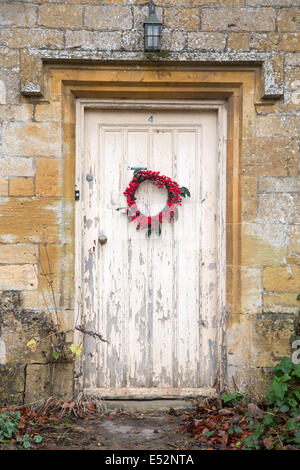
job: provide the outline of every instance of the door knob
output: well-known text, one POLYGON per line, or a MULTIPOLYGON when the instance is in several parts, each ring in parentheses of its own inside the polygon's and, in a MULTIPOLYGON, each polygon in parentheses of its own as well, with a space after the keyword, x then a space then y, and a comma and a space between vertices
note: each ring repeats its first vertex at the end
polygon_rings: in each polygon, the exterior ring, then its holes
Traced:
POLYGON ((99 235, 98 242, 99 242, 101 246, 105 244, 107 241, 107 237, 103 234, 101 235, 99 235))

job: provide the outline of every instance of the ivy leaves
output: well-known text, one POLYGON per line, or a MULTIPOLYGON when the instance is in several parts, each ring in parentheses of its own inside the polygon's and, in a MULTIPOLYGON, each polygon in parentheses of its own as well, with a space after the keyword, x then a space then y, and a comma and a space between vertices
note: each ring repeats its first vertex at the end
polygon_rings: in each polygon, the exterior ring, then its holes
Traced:
POLYGON ((299 404, 300 393, 296 386, 296 379, 300 377, 300 364, 293 364, 289 357, 284 357, 278 365, 274 369, 274 378, 271 384, 267 389, 268 394, 267 394, 266 398, 270 405, 271 405, 281 412, 293 411, 299 404))
POLYGON ((138 182, 140 182, 139 177, 138 177, 140 172, 144 169, 142 168, 136 168, 133 173, 133 177, 136 178, 137 178, 138 182))
POLYGON ((4 440, 13 438, 13 437, 18 431, 18 427, 19 421, 21 416, 19 411, 12 411, 8 410, 3 413, 0 413, 0 443, 4 440))
MULTIPOLYGON (((28 419, 28 414, 23 412, 21 416, 20 411, 15 411, 7 410, 0 413, 0 443, 6 440, 10 440, 14 439, 24 450, 29 450, 31 447, 31 438, 33 437, 34 443, 38 444, 42 442, 42 437, 39 435, 35 435, 33 436, 27 433, 20 436, 20 432, 25 426, 25 421, 27 417, 28 419)), ((34 421, 29 421, 28 423, 31 428, 34 424, 34 421)))
POLYGON ((291 377, 287 374, 282 375, 284 376, 279 377, 275 376, 272 383, 268 388, 268 393, 269 391, 268 397, 269 401, 274 404, 278 402, 277 398, 281 401, 284 397, 288 389, 288 386, 286 382, 288 382, 291 377))
POLYGON ((249 416, 249 422, 251 422, 251 429, 252 433, 241 441, 239 445, 244 445, 246 449, 260 449, 262 444, 268 449, 282 449, 286 445, 292 445, 299 449, 300 443, 300 424, 298 420, 300 398, 299 383, 298 379, 300 375, 300 364, 294 364, 289 357, 283 357, 280 363, 274 369, 274 377, 272 382, 267 389, 266 400, 268 407, 264 414, 263 422, 255 421, 249 416))
POLYGON ((162 235, 161 234, 161 223, 159 223, 158 227, 148 227, 146 234, 146 238, 149 238, 150 237, 152 233, 157 233, 158 236, 162 235))
POLYGON ((181 187, 180 188, 181 192, 183 197, 185 198, 187 195, 187 197, 191 197, 190 191, 185 187, 183 186, 181 187))
POLYGON ((294 364, 292 362, 290 358, 288 357, 283 357, 280 363, 274 368, 274 372, 275 376, 279 376, 282 374, 280 373, 286 374, 290 374, 294 375, 295 371, 297 371, 298 370, 297 365, 299 368, 299 372, 300 370, 300 365, 294 364))

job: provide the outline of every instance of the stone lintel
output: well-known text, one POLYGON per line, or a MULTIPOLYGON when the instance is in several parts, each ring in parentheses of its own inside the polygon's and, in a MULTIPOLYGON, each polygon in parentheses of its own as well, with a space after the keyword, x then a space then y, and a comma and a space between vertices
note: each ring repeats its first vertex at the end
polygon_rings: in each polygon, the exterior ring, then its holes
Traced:
POLYGON ((44 64, 51 63, 59 64, 67 66, 77 64, 88 65, 93 65, 123 63, 127 62, 139 66, 153 64, 158 64, 168 66, 172 66, 187 64, 191 65, 212 66, 261 66, 263 79, 262 90, 263 90, 261 99, 268 100, 280 99, 283 95, 283 60, 280 54, 261 52, 218 52, 168 53, 167 58, 165 55, 153 54, 149 57, 142 52, 110 52, 43 50, 30 49, 21 53, 21 93, 27 97, 43 97, 44 93, 44 64))

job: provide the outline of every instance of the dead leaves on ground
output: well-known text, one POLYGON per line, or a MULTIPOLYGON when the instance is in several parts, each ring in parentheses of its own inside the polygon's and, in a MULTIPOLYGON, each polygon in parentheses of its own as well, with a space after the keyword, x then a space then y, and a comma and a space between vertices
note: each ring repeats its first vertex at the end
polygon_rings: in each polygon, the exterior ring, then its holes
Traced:
MULTIPOLYGON (((262 423, 267 413, 253 403, 240 402, 234 407, 224 407, 221 400, 214 401, 207 399, 200 402, 194 403, 196 409, 182 414, 171 407, 164 417, 165 422, 172 424, 173 429, 189 436, 191 442, 186 444, 186 449, 190 446, 210 450, 230 450, 245 449, 242 440, 252 435, 252 421, 262 423)), ((17 428, 18 430, 11 441, 12 446, 16 443, 18 438, 28 434, 32 440, 38 434, 54 426, 58 429, 62 417, 67 417, 79 418, 85 421, 96 418, 100 405, 89 399, 81 397, 80 399, 67 401, 48 399, 43 405, 35 409, 24 406, 16 408, 5 406, 0 409, 0 413, 7 411, 19 411, 20 415, 17 428)), ((268 450, 274 448, 274 443, 280 433, 284 431, 285 422, 273 432, 271 428, 266 435, 262 435, 259 440, 259 448, 268 450)), ((105 412, 106 419, 133 417, 140 420, 145 418, 150 412, 143 411, 130 413, 118 408, 105 412)), ((64 442, 67 438, 63 432, 56 435, 55 440, 64 442)), ((72 424, 68 428, 72 432, 83 432, 84 428, 78 429, 72 424)), ((37 446, 33 443, 33 448, 49 448, 45 442, 37 446)), ((296 449, 289 445, 279 448, 276 444, 275 449, 296 449)), ((175 445, 166 443, 171 446, 175 445)))
POLYGON ((188 432, 190 437, 194 440, 202 443, 205 448, 223 450, 237 450, 236 444, 251 434, 250 426, 246 418, 247 406, 243 404, 237 408, 226 408, 217 409, 216 406, 211 406, 208 402, 204 406, 198 406, 196 411, 182 414, 182 423, 180 427, 183 431, 188 432))
MULTIPOLYGON (((17 427, 17 431, 10 442, 13 445, 21 438, 25 435, 29 435, 31 440, 32 439, 55 422, 59 422, 65 416, 81 418, 82 420, 87 421, 91 416, 96 414, 98 410, 98 407, 96 403, 83 398, 74 400, 67 401, 57 400, 52 397, 40 406, 36 408, 30 408, 26 406, 20 407, 16 407, 5 405, 0 408, 0 414, 10 411, 10 412, 14 412, 18 411, 20 414, 17 427)), ((33 445, 33 448, 46 447, 43 443, 39 446, 33 445)))
MULTIPOLYGON (((253 403, 242 402, 233 407, 227 407, 221 408, 212 402, 203 404, 196 404, 196 410, 185 414, 181 415, 182 423, 177 428, 188 433, 190 438, 204 445, 200 447, 212 450, 243 450, 247 448, 243 443, 244 438, 251 437, 253 430, 253 422, 261 425, 267 413, 253 403)), ((259 448, 266 450, 274 449, 274 444, 276 450, 298 450, 293 445, 275 445, 280 434, 285 432, 285 423, 278 425, 277 429, 270 428, 259 440, 259 448)), ((283 421, 287 421, 290 416, 287 416, 283 421)), ((281 413, 283 419, 285 414, 281 413)))

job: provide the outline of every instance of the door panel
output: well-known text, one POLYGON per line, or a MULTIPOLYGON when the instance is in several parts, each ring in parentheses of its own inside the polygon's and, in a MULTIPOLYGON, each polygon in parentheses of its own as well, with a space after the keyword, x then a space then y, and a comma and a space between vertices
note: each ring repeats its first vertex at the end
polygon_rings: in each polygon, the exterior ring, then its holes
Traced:
MULTIPOLYGON (((187 111, 107 110, 91 109, 86 111, 84 122, 84 154, 82 174, 82 190, 84 199, 82 217, 82 283, 80 287, 86 328, 98 331, 108 340, 109 345, 86 337, 84 343, 84 389, 97 390, 104 396, 136 397, 196 395, 202 388, 213 389, 216 371, 217 247, 218 193, 217 116, 215 111, 187 111), (133 175, 127 165, 141 165, 169 176, 190 189, 191 197, 183 200, 177 221, 163 223, 161 236, 153 235, 147 240, 145 231, 137 232, 135 222, 129 223, 126 216, 116 209, 127 205, 123 193, 133 175), (101 246, 97 240, 102 232, 107 238, 107 243, 101 246)), ((155 188, 151 183, 143 183, 137 193, 139 206, 153 215, 163 207, 166 199, 166 191, 155 188)))

